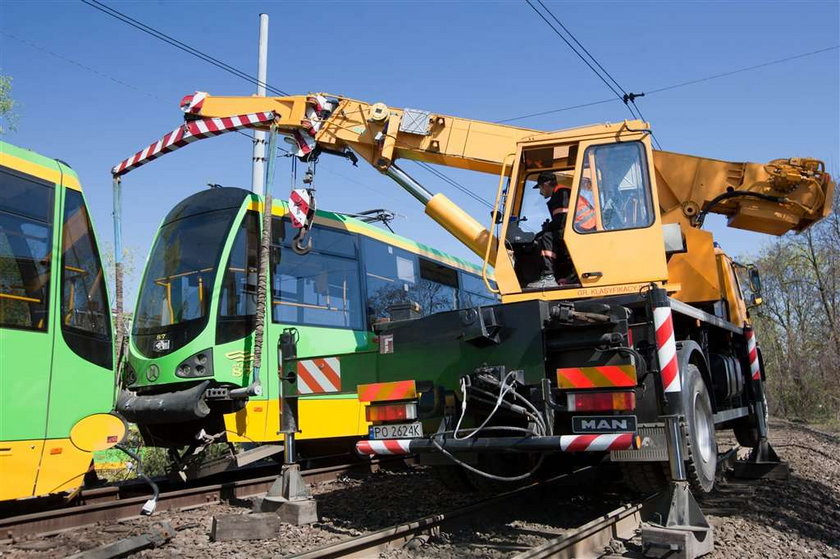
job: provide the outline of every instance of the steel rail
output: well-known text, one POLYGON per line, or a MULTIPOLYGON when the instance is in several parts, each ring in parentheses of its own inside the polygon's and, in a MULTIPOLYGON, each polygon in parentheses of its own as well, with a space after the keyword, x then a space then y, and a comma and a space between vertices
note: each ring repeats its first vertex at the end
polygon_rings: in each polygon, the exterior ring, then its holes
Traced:
POLYGON ((486 512, 490 508, 509 504, 512 498, 520 497, 527 493, 544 488, 548 485, 572 480, 582 475, 592 473, 595 467, 587 466, 574 471, 523 487, 512 490, 445 513, 429 515, 412 521, 398 524, 364 535, 344 540, 315 549, 288 556, 286 559, 320 559, 358 557, 370 557, 372 553, 384 550, 398 543, 404 543, 423 533, 437 533, 441 528, 453 526, 463 520, 471 519, 476 512, 486 512))
MULTIPOLYGON (((0 539, 15 540, 26 535, 47 535, 104 521, 110 522, 139 516, 140 508, 152 496, 148 493, 121 499, 116 487, 104 487, 85 492, 86 504, 0 519, 0 539)), ((172 491, 161 492, 157 502, 157 511, 197 506, 252 497, 266 492, 276 479, 276 475, 262 476, 172 491)), ((378 467, 378 462, 339 465, 302 471, 303 477, 310 483, 334 480, 344 473, 359 469, 368 470, 372 467, 378 467)))
POLYGON ((542 559, 546 558, 575 559, 594 558, 604 555, 604 550, 611 540, 629 541, 634 536, 642 521, 649 516, 655 503, 656 495, 642 501, 624 505, 604 515, 547 542, 515 556, 514 559, 542 559))

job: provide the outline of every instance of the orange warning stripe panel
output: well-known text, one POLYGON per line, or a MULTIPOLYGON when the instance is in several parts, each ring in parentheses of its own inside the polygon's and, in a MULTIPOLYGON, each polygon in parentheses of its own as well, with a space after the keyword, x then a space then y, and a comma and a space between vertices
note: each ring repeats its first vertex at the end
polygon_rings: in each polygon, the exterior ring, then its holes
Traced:
POLYGON ((359 402, 368 402, 398 400, 412 399, 417 397, 416 385, 414 380, 409 380, 405 381, 401 381, 358 385, 357 390, 359 402))
POLYGON ((632 365, 621 365, 617 366, 576 367, 568 368, 557 368, 557 375, 558 387, 563 389, 578 388, 633 387, 637 385, 636 367, 632 365))

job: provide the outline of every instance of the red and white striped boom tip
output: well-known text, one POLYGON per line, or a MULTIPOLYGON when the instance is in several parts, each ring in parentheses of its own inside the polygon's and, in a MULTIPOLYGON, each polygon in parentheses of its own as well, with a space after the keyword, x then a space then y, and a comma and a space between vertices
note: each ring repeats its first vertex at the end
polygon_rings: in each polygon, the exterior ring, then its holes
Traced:
POLYGON ((275 119, 275 113, 271 111, 217 118, 204 118, 186 122, 157 141, 112 168, 113 176, 121 176, 165 154, 169 153, 198 140, 246 128, 264 127, 275 119))

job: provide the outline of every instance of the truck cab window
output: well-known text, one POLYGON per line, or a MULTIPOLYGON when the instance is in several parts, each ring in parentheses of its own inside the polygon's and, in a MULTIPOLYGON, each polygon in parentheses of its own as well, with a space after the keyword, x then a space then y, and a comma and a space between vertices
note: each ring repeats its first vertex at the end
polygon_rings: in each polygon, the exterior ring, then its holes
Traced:
POLYGON ((654 218, 648 172, 643 145, 639 142, 622 143, 588 147, 584 155, 578 194, 575 207, 574 230, 580 233, 641 228, 652 225, 654 218))

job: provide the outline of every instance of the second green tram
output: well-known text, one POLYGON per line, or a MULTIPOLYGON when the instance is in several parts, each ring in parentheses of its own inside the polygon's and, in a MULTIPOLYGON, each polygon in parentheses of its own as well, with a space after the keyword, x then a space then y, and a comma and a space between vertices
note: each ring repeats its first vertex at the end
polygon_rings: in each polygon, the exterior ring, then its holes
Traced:
POLYGON ((376 382, 377 378, 356 378, 342 373, 340 360, 318 356, 379 350, 379 342, 372 330, 374 322, 401 319, 497 302, 482 280, 479 266, 340 213, 318 211, 310 234, 314 247, 303 257, 292 250, 293 234, 286 203, 274 201, 269 292, 262 358, 261 396, 240 397, 231 393, 251 383, 257 292, 261 199, 242 188, 214 188, 190 196, 175 207, 163 221, 148 259, 138 297, 117 410, 138 426, 147 445, 173 448, 210 439, 220 442, 268 442, 281 440, 278 366, 280 334, 291 327, 297 340, 297 356, 304 359, 298 372, 299 441, 363 436, 370 425, 356 396, 357 384, 376 382))

